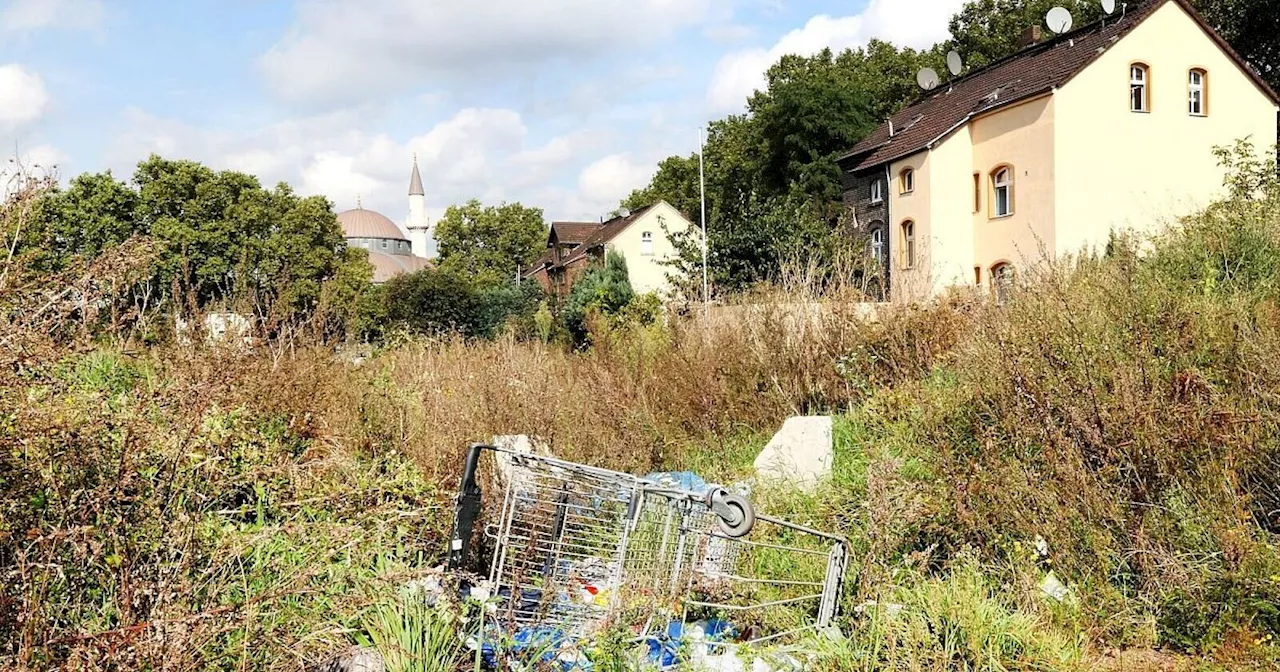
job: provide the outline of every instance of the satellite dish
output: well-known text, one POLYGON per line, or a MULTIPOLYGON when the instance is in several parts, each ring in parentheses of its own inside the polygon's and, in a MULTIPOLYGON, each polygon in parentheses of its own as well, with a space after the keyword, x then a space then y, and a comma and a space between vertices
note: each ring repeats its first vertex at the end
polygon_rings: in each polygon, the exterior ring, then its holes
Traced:
POLYGON ((1101 4, 1104 11, 1108 16, 1114 13, 1116 8, 1116 0, 1101 0, 1101 4))
POLYGON ((1069 31, 1073 24, 1073 19, 1069 11, 1065 7, 1058 6, 1050 10, 1046 17, 1046 21, 1047 25, 1051 31, 1057 34, 1063 34, 1069 31))
POLYGON ((941 81, 937 72, 931 68, 924 68, 917 74, 917 82, 921 88, 927 91, 931 91, 938 87, 941 81))
POLYGON ((963 59, 957 51, 951 50, 947 56, 947 61, 948 67, 952 75, 959 76, 963 68, 963 59))

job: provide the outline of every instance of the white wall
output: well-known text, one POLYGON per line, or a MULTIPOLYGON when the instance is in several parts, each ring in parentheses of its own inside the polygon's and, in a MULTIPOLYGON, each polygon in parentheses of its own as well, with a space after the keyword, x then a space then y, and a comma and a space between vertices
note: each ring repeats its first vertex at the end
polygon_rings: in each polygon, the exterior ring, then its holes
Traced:
POLYGON ((606 247, 622 254, 626 260, 631 284, 636 293, 656 292, 667 297, 671 288, 666 275, 678 273, 676 269, 660 262, 678 257, 675 247, 670 241, 667 235, 685 231, 693 226, 696 236, 699 230, 674 208, 665 202, 660 202, 615 237, 606 247), (647 231, 652 237, 652 254, 647 254, 642 237, 647 231))
POLYGON ((1274 147, 1276 141, 1277 107, 1177 3, 1167 2, 1061 89, 1056 95, 1055 140, 1057 159, 1057 253, 1076 252, 1083 246, 1103 247, 1113 227, 1150 232, 1180 216, 1194 212, 1222 193, 1223 173, 1211 149, 1250 135, 1260 146, 1274 147), (1150 67, 1150 113, 1130 112, 1129 67, 1138 60, 1150 67), (1208 115, 1202 118, 1188 114, 1188 71, 1194 67, 1208 70, 1208 115))

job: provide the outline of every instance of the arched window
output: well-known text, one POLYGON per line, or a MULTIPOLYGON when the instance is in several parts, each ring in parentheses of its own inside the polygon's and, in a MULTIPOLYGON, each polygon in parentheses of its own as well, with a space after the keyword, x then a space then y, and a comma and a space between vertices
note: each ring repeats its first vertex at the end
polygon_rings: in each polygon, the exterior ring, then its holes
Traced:
POLYGON ((915 266, 916 259, 915 240, 915 229, 913 221, 907 220, 902 223, 902 244, 903 268, 911 268, 915 266))
POLYGON ((1013 214, 1013 170, 1008 166, 999 168, 992 174, 993 194, 993 217, 1006 217, 1013 214))
POLYGON ((870 196, 871 203, 876 204, 883 202, 883 189, 884 185, 882 180, 876 179, 871 183, 870 196))
POLYGON ((1149 86, 1149 68, 1145 64, 1135 63, 1130 66, 1131 111, 1145 113, 1150 111, 1149 86))
POLYGON ((870 229, 870 252, 872 257, 880 264, 884 264, 886 250, 885 239, 885 229, 878 223, 874 223, 870 229))
POLYGON ((641 254, 643 255, 650 256, 654 254, 653 249, 653 237, 651 232, 646 231, 642 233, 641 242, 641 254))
POLYGON ((900 194, 908 194, 914 192, 914 170, 911 168, 904 168, 900 174, 900 194))
POLYGON ((998 303, 1003 303, 1008 300, 1012 289, 1015 277, 1015 269, 1012 264, 1002 262, 992 266, 990 275, 992 284, 998 303))
POLYGON ((1200 69, 1192 69, 1189 73, 1189 114, 1193 116, 1207 116, 1208 103, 1207 98, 1207 71, 1200 69))

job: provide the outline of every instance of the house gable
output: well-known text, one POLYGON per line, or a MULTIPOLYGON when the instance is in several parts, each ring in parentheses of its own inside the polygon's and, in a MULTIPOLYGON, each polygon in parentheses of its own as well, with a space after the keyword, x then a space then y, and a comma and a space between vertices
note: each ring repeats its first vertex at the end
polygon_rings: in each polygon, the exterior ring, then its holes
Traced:
POLYGON ((1271 153, 1277 139, 1277 104, 1272 92, 1264 87, 1234 53, 1223 50, 1219 40, 1181 0, 1167 0, 1138 27, 1105 49, 1088 68, 1075 76, 1055 94, 1056 113, 1055 142, 1057 161, 1055 217, 1058 235, 1053 250, 1058 253, 1076 252, 1086 245, 1096 247, 1114 231, 1125 229, 1141 234, 1154 232, 1176 217, 1200 209, 1223 193, 1223 170, 1213 152, 1214 147, 1229 146, 1248 136, 1258 150, 1271 153), (1130 109, 1130 69, 1135 63, 1147 67, 1147 111, 1135 112, 1130 109), (1206 74, 1204 115, 1195 115, 1189 108, 1189 74, 1198 69, 1206 74))
POLYGON ((1261 92, 1274 102, 1280 101, 1276 94, 1185 0, 1147 0, 1104 20, 1029 47, 1011 56, 964 75, 923 96, 899 112, 841 157, 840 163, 845 170, 863 170, 891 162, 932 147, 978 116, 1043 94, 1055 92, 1090 66, 1109 49, 1154 14, 1170 5, 1178 6, 1238 69, 1252 80, 1261 92))

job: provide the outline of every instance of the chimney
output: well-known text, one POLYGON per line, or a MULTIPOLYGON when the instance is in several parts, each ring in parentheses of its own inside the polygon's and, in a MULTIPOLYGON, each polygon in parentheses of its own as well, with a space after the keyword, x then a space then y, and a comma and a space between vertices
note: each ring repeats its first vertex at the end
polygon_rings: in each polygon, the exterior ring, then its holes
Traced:
POLYGON ((1038 24, 1027 28, 1022 34, 1018 42, 1019 49, 1024 49, 1040 42, 1043 36, 1042 29, 1038 24))

